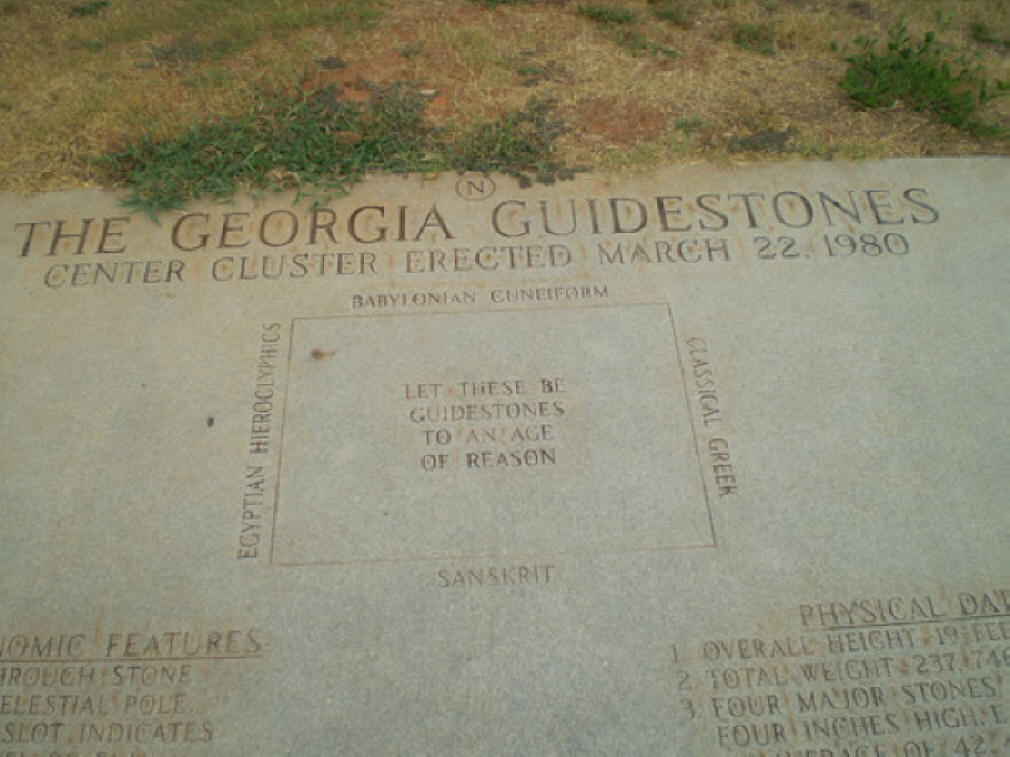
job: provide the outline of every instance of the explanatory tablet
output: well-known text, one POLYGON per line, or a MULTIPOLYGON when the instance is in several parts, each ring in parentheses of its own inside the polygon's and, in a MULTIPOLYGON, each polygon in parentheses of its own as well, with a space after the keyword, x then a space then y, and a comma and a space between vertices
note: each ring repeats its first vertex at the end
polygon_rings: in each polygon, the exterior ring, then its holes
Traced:
POLYGON ((476 174, 369 178, 346 196, 314 205, 284 195, 195 203, 152 220, 96 190, 0 199, 0 740, 0 757, 244 757, 248 755, 736 755, 740 757, 966 757, 1010 754, 1010 525, 1002 483, 1009 447, 1010 163, 994 158, 667 167, 648 177, 581 176, 555 185, 521 187, 512 177, 476 174))
POLYGON ((639 550, 712 544, 713 534, 671 314, 666 303, 579 308, 302 319, 293 321, 272 559, 281 564, 459 557, 492 557, 516 553, 639 550), (630 430, 615 445, 616 427, 630 430))

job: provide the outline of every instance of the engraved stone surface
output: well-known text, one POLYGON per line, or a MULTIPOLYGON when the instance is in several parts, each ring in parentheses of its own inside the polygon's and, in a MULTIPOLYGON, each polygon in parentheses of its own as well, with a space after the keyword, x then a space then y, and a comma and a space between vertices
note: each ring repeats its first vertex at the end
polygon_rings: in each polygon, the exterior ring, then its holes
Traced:
POLYGON ((620 551, 711 545, 714 538, 667 304, 661 303, 569 309, 503 310, 487 313, 444 313, 295 320, 292 334, 272 559, 279 564, 496 556, 506 553, 564 553, 589 549, 620 551), (586 501, 622 501, 621 509, 586 517, 586 501), (634 429, 634 436, 614 445, 613 425, 634 429), (597 335, 590 344, 571 338, 580 331, 597 335), (494 333, 493 350, 473 349, 494 333), (575 465, 584 473, 576 478, 564 472, 575 465), (383 450, 382 454, 362 455, 362 450, 383 450))
POLYGON ((1008 448, 1008 174, 1002 158, 728 166, 683 166, 623 181, 587 176, 554 186, 521 188, 503 176, 383 177, 315 207, 282 196, 197 204, 154 220, 125 211, 114 195, 91 191, 0 199, 0 430, 0 756, 286 755, 720 754, 821 757, 1010 754, 1010 573, 1007 507, 999 488, 1008 448))

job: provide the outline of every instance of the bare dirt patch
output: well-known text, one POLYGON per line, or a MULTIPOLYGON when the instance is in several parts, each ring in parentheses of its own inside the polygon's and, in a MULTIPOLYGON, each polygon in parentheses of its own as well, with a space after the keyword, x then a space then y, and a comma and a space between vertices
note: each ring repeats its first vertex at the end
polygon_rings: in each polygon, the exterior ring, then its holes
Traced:
POLYGON ((586 136, 591 139, 598 138, 609 144, 627 147, 637 142, 654 140, 661 136, 668 126, 668 114, 659 108, 642 105, 633 100, 618 100, 591 98, 580 103, 573 111, 574 122, 578 123, 586 136))

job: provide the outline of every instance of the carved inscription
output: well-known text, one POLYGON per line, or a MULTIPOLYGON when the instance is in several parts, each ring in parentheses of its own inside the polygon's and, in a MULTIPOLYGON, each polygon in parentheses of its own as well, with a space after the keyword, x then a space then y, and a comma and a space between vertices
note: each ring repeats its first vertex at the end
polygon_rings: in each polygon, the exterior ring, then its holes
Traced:
POLYGON ((249 417, 248 426, 247 458, 242 479, 236 553, 236 559, 255 559, 262 555, 265 516, 271 509, 275 480, 272 472, 273 446, 279 417, 278 400, 278 373, 284 357, 283 331, 281 322, 260 323, 253 385, 248 398, 249 417))
POLYGON ((150 753, 214 753, 214 740, 221 727, 214 715, 213 689, 220 665, 235 665, 262 658, 266 645, 261 632, 253 627, 218 630, 113 631, 97 635, 72 630, 50 633, 24 632, 0 633, 0 754, 34 754, 88 757, 119 755, 138 757, 150 753))
MULTIPOLYGON (((175 256, 150 260, 129 238, 137 225, 130 216, 19 220, 11 227, 11 253, 19 259, 45 261, 39 275, 46 289, 73 290, 125 285, 191 285, 203 281, 220 285, 319 280, 382 281, 383 277, 399 274, 411 280, 426 276, 569 274, 582 267, 637 267, 643 265, 738 264, 746 260, 779 261, 902 259, 914 250, 916 231, 940 222, 941 214, 927 187, 864 187, 834 188, 716 191, 688 194, 676 189, 652 196, 513 198, 477 205, 466 203, 465 211, 431 204, 364 204, 344 210, 326 206, 303 210, 185 212, 172 217, 162 233, 175 256)), ((404 293, 378 296, 363 292, 354 296, 354 308, 380 306, 386 296, 395 304, 404 293)))
POLYGON ((561 377, 541 378, 532 380, 516 379, 443 382, 414 382, 403 385, 403 398, 411 404, 407 415, 423 442, 424 453, 419 464, 426 471, 448 470, 454 468, 473 470, 498 467, 513 468, 558 465, 559 427, 566 412, 565 383, 561 377))
POLYGON ((678 699, 678 717, 696 727, 704 752, 779 757, 931 757, 1005 754, 1010 748, 1010 704, 1004 678, 1010 665, 1010 596, 1005 589, 980 589, 951 594, 898 595, 803 603, 795 608, 790 630, 779 635, 764 633, 712 637, 671 644, 669 652, 678 699))
POLYGON ((436 585, 442 589, 459 589, 525 587, 546 586, 556 579, 556 566, 552 564, 519 564, 517 565, 499 565, 471 567, 440 568, 436 574, 436 585))
POLYGON ((694 401, 695 411, 700 420, 700 434, 699 445, 703 448, 714 487, 719 497, 737 494, 739 489, 738 475, 732 463, 728 430, 723 430, 725 416, 718 392, 713 358, 707 341, 702 336, 690 336, 685 342, 686 361, 685 372, 689 377, 688 381, 694 401))
POLYGON ((0 505, 4 616, 0 621, 0 757, 203 757, 290 754, 636 754, 756 757, 993 757, 1010 754, 1010 618, 1001 473, 1008 429, 1002 408, 1007 316, 999 285, 1005 278, 1006 171, 992 158, 720 167, 679 165, 629 179, 583 175, 557 185, 520 187, 511 177, 371 177, 349 194, 310 205, 286 196, 238 196, 229 203, 201 201, 153 220, 122 210, 117 197, 99 192, 6 198, 0 221, 5 317, 0 505))
MULTIPOLYGON (((274 564, 294 565, 396 559, 465 559, 489 556, 555 554, 582 549, 662 549, 715 544, 696 426, 725 413, 702 372, 689 390, 669 308, 664 302, 637 305, 502 310, 298 319, 294 322, 278 479, 278 495, 272 542, 274 564), (585 519, 583 502, 600 496, 621 506, 606 522, 585 519), (611 431, 617 422, 637 429, 636 437, 614 448, 611 431), (570 336, 583 328, 599 335, 590 351, 570 336), (491 356, 476 348, 493 334, 497 353, 491 356), (408 345, 416 345, 408 362, 401 359, 408 345), (508 517, 509 533, 503 537, 500 518, 508 517)), ((720 429, 710 488, 731 494, 737 486, 726 445, 730 434, 720 429)), ((502 572, 503 586, 514 575, 502 572)))

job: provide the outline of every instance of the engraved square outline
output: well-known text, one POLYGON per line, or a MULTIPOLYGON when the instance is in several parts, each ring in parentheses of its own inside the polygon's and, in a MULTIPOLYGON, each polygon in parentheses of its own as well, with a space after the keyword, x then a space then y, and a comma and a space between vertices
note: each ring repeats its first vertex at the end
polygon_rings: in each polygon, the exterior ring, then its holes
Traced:
POLYGON ((672 306, 666 301, 571 306, 498 308, 487 310, 459 310, 369 314, 349 314, 297 317, 292 318, 288 332, 288 356, 284 387, 284 400, 278 440, 277 471, 274 487, 273 513, 270 538, 269 565, 273 567, 301 567, 412 562, 453 561, 485 559, 501 559, 665 551, 683 549, 712 549, 718 546, 714 526, 709 489, 702 463, 698 437, 672 306), (685 408, 690 425, 699 477, 702 488, 711 539, 709 543, 646 547, 630 547, 589 551, 576 549, 551 551, 445 555, 422 555, 403 557, 359 558, 344 560, 276 561, 275 556, 275 540, 280 499, 280 486, 283 467, 284 433, 287 414, 295 326, 298 321, 334 320, 344 318, 380 318, 413 317, 427 315, 461 315, 490 314, 502 312, 537 312, 557 310, 577 310, 589 308, 626 308, 643 306, 665 306, 674 340, 676 362, 684 391, 685 408))

